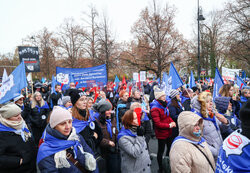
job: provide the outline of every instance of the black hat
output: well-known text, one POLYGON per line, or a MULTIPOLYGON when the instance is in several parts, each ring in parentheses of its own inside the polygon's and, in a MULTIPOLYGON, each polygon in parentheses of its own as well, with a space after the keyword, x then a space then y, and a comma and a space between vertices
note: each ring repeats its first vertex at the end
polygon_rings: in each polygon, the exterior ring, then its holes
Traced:
POLYGON ((242 134, 244 135, 250 139, 250 99, 247 99, 249 100, 245 103, 247 104, 244 104, 240 110, 239 116, 240 116, 242 130, 242 134))
POLYGON ((102 114, 111 109, 112 108, 112 104, 108 101, 103 99, 102 98, 99 102, 94 104, 93 107, 94 111, 95 111, 102 114))
POLYGON ((79 90, 73 89, 75 90, 71 90, 69 94, 71 101, 73 105, 74 106, 76 102, 77 102, 79 98, 85 95, 86 97, 86 93, 80 90, 79 90))

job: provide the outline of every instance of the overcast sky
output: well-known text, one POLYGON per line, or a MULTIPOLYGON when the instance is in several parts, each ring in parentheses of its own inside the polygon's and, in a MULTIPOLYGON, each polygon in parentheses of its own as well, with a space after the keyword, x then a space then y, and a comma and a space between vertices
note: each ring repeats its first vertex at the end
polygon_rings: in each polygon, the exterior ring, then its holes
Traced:
MULTIPOLYGON (((141 10, 148 6, 152 5, 152 0, 0 0, 0 54, 11 52, 13 54, 16 47, 22 44, 22 39, 29 35, 37 32, 46 27, 51 31, 55 31, 65 18, 73 17, 78 23, 82 23, 83 12, 89 12, 89 7, 91 4, 96 7, 97 10, 100 14, 105 13, 111 21, 112 29, 115 35, 116 41, 128 41, 132 39, 132 36, 130 32, 132 26, 139 17, 141 10)), ((167 2, 172 5, 174 5, 177 9, 175 21, 177 29, 183 34, 185 38, 190 39, 193 37, 193 32, 196 27, 195 23, 197 11, 197 0, 155 0, 160 2, 163 6, 167 2)), ((200 0, 200 5, 203 9, 204 16, 211 11, 222 8, 224 3, 230 0, 200 0)))

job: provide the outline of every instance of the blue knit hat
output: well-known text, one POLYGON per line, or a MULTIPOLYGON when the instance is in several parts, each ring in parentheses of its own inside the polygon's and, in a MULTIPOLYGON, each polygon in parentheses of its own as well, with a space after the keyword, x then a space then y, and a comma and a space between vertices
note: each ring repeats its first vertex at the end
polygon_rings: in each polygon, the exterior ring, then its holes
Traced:
POLYGON ((216 107, 216 108, 218 111, 218 112, 223 114, 226 113, 226 112, 228 108, 229 103, 231 99, 231 97, 216 97, 214 101, 215 101, 216 107))

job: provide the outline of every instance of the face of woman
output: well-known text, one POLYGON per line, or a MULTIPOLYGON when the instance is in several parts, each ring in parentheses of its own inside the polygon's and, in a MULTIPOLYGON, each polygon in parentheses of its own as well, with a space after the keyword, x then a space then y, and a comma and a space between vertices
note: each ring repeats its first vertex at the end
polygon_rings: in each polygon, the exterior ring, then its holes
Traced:
POLYGON ((13 117, 7 119, 9 120, 12 121, 15 121, 20 122, 22 119, 21 114, 19 114, 13 117))
POLYGON ((229 91, 229 96, 232 97, 233 95, 233 87, 231 87, 229 91))
POLYGON ((78 99, 76 103, 76 107, 79 109, 86 109, 87 102, 87 98, 84 94, 84 96, 82 96, 78 99))
POLYGON ((206 107, 208 111, 212 111, 213 104, 212 99, 211 97, 207 100, 206 107))
POLYGON ((103 97, 101 98, 106 99, 106 95, 105 92, 101 91, 100 92, 100 97, 103 97))
POLYGON ((70 133, 72 129, 72 120, 66 120, 61 123, 55 126, 55 129, 65 136, 68 136, 70 133))
POLYGON ((88 108, 91 108, 93 104, 93 101, 92 100, 88 100, 88 108))
POLYGON ((162 96, 157 100, 166 101, 166 95, 164 95, 162 96))
POLYGON ((23 98, 21 98, 15 102, 18 104, 19 105, 23 105, 23 98))
POLYGON ((193 132, 199 132, 200 129, 201 131, 200 126, 200 121, 198 121, 195 125, 193 129, 193 132))
POLYGON ((132 125, 138 126, 139 125, 138 122, 137 115, 134 111, 133 113, 133 118, 132 125))
POLYGON ((141 97, 140 92, 139 91, 135 91, 134 96, 135 99, 140 99, 141 97))
POLYGON ((68 101, 65 105, 65 107, 69 107, 72 106, 72 102, 70 101, 68 101))
POLYGON ((35 96, 36 101, 41 101, 42 97, 40 93, 35 96))
POLYGON ((120 98, 125 102, 127 102, 129 95, 126 91, 123 96, 120 98))
POLYGON ((109 109, 111 110, 105 111, 105 117, 111 117, 112 109, 113 108, 109 109))

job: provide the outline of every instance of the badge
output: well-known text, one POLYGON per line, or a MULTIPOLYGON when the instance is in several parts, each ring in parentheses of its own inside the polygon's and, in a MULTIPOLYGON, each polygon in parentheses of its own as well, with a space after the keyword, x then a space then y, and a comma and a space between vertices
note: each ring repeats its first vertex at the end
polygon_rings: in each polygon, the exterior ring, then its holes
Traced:
POLYGON ((116 128, 114 126, 113 128, 113 134, 117 133, 116 132, 116 128))
POLYGON ((47 116, 43 115, 40 117, 44 120, 47 118, 45 117, 47 116))
POLYGON ((92 121, 89 125, 89 126, 93 131, 95 128, 95 123, 92 121))
POLYGON ((234 126, 236 123, 234 118, 232 118, 231 121, 231 122, 234 126))

